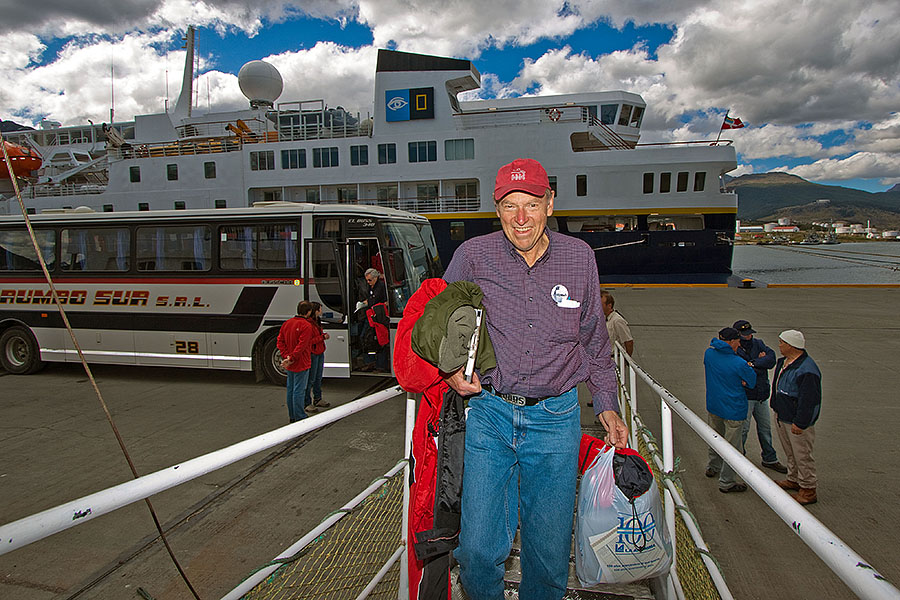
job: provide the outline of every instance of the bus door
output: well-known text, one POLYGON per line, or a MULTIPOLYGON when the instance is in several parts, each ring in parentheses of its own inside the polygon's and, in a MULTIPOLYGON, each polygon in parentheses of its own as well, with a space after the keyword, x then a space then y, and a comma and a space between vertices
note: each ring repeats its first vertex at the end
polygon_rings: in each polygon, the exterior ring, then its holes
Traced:
POLYGON ((330 336, 326 343, 323 377, 348 377, 350 373, 350 355, 347 317, 350 311, 348 297, 346 293, 346 275, 345 254, 335 239, 310 239, 305 242, 304 289, 304 300, 321 302, 323 311, 322 320, 323 328, 330 336))
POLYGON ((390 374, 391 370, 390 359, 390 345, 383 346, 379 343, 376 329, 370 324, 367 314, 368 306, 361 304, 368 300, 370 287, 364 275, 368 269, 375 269, 381 276, 376 285, 386 290, 385 272, 378 240, 374 237, 348 238, 347 262, 348 261, 347 295, 349 302, 350 351, 351 373, 390 374))

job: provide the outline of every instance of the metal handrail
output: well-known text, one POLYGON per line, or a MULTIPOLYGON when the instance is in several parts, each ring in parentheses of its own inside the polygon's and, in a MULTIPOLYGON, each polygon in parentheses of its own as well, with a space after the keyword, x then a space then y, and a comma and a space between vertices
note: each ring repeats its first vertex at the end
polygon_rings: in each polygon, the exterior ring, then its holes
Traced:
POLYGON ((404 393, 398 385, 297 422, 170 467, 112 487, 4 525, 0 526, 0 555, 7 553, 54 534, 186 482, 341 419, 404 393))
MULTIPOLYGON (((631 442, 636 442, 634 415, 637 411, 636 376, 640 378, 659 397, 662 414, 663 459, 665 472, 670 475, 674 468, 672 413, 676 414, 707 444, 714 449, 760 497, 858 597, 867 600, 900 600, 900 591, 885 579, 882 575, 751 462, 677 398, 642 369, 617 341, 613 350, 623 374, 626 367, 629 372, 629 403, 632 409, 631 442)), ((674 503, 666 503, 666 519, 674 540, 674 503)))

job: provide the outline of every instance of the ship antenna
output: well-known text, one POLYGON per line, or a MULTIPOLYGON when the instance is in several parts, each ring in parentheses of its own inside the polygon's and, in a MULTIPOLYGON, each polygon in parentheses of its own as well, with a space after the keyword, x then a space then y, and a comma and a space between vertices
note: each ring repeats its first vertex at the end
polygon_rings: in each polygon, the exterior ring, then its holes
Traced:
POLYGON ((110 68, 110 79, 111 94, 110 115, 110 126, 114 121, 114 106, 115 102, 114 89, 114 55, 112 46, 111 45, 110 68))

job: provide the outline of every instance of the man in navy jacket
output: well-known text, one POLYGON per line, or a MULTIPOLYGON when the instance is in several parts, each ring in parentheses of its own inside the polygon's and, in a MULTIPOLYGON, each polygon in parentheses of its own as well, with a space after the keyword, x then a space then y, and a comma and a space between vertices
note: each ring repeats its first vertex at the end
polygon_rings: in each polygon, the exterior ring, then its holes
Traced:
POLYGON ((767 371, 775 366, 776 359, 774 351, 760 339, 753 336, 756 332, 747 320, 737 320, 732 327, 740 333, 740 343, 736 351, 738 356, 747 361, 757 374, 756 387, 745 389, 748 402, 748 413, 742 429, 742 449, 746 454, 746 442, 751 424, 751 420, 755 418, 757 435, 761 450, 762 466, 785 474, 788 469, 778 460, 776 451, 772 444, 772 436, 768 403, 770 389, 767 371))
POLYGON ((817 501, 817 481, 815 463, 812 453, 815 436, 814 425, 820 414, 822 396, 821 385, 821 374, 816 364, 805 350, 805 339, 802 333, 796 330, 787 330, 780 334, 779 352, 783 355, 778 359, 773 380, 771 402, 777 418, 777 430, 788 464, 787 479, 775 482, 784 489, 798 492, 796 498, 800 504, 811 504, 817 501))
MULTIPOLYGON (((708 424, 734 447, 740 451, 741 434, 748 410, 747 398, 744 388, 753 388, 756 384, 756 374, 746 361, 736 354, 741 339, 739 333, 733 327, 726 327, 719 331, 718 338, 712 340, 704 355, 706 386, 706 400, 708 424)), ((705 473, 707 477, 719 476, 719 490, 724 493, 746 491, 747 487, 744 483, 735 481, 735 471, 710 447, 708 465, 705 473)))

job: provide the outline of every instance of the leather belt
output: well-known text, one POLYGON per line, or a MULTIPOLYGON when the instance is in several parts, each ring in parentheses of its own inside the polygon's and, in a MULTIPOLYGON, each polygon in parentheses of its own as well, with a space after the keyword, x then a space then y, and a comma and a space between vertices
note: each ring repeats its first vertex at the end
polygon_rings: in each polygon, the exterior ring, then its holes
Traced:
POLYGON ((482 386, 485 390, 507 402, 508 403, 518 406, 533 406, 549 397, 529 397, 512 393, 502 393, 495 391, 493 387, 490 384, 482 386))

